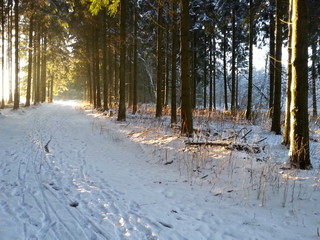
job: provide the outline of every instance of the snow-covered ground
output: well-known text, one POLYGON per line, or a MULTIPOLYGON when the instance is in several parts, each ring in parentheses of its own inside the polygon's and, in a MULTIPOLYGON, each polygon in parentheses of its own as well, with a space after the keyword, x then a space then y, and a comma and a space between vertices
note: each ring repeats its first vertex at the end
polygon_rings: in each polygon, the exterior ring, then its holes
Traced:
POLYGON ((171 131, 167 119, 157 120, 145 114, 129 115, 126 122, 117 122, 114 117, 108 117, 91 110, 81 110, 66 101, 13 111, 7 108, 0 113, 0 240, 38 239, 79 240, 109 239, 148 240, 156 239, 167 240, 288 239, 320 239, 320 184, 318 143, 312 142, 312 156, 314 169, 310 171, 293 171, 281 170, 282 162, 285 161, 287 150, 280 145, 281 137, 271 135, 268 130, 255 126, 241 126, 223 121, 211 122, 195 121, 195 125, 204 130, 193 139, 186 139, 171 131), (234 141, 259 145, 261 152, 239 151, 231 151, 219 146, 186 145, 184 141, 211 141, 229 139, 234 136, 234 141))

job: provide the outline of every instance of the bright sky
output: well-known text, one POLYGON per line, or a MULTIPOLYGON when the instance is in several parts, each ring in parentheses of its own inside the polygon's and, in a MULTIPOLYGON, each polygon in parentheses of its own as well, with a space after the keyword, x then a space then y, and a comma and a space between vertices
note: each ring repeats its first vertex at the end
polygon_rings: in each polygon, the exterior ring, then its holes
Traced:
MULTIPOLYGON (((263 70, 265 67, 266 56, 267 56, 269 50, 267 46, 260 49, 254 46, 253 59, 253 63, 257 70, 263 70)), ((8 80, 9 72, 8 74, 7 66, 5 66, 4 77, 5 81, 4 85, 5 93, 5 98, 7 101, 8 97, 8 89, 9 85, 8 80)), ((282 52, 283 62, 286 63, 287 61, 288 54, 287 52, 287 48, 283 48, 282 52)), ((2 99, 2 86, 1 75, 0 78, 0 99, 2 99)), ((20 78, 24 76, 21 75, 25 73, 21 72, 20 72, 20 78)), ((12 74, 13 78, 13 83, 14 81, 14 73, 12 74)), ((14 92, 14 87, 12 87, 12 88, 14 92)), ((13 72, 14 70, 14 65, 13 67, 13 72)))
MULTIPOLYGON (((266 62, 266 57, 268 53, 269 55, 269 50, 268 46, 267 46, 260 49, 256 47, 253 48, 253 63, 257 70, 262 70, 265 68, 266 62)), ((287 48, 283 47, 282 50, 282 59, 283 63, 287 64, 288 54, 287 48)))

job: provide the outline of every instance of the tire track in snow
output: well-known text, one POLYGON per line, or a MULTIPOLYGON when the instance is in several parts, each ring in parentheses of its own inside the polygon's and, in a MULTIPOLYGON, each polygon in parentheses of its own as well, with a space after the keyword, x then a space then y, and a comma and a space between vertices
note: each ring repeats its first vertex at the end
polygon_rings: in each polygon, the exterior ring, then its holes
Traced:
POLYGON ((19 165, 16 182, 12 187, 10 195, 15 194, 19 201, 19 209, 11 209, 4 202, 0 202, 0 207, 9 209, 9 214, 16 216, 23 225, 25 239, 113 239, 126 239, 147 240, 158 239, 153 233, 150 227, 155 225, 149 220, 138 215, 133 203, 127 203, 122 197, 122 193, 112 188, 101 178, 94 174, 97 170, 90 167, 87 163, 86 152, 89 147, 86 143, 86 139, 71 139, 71 145, 67 146, 68 140, 73 137, 67 135, 71 133, 68 129, 73 127, 68 120, 49 112, 36 117, 27 135, 18 140, 17 146, 21 146, 12 153, 13 162, 19 161, 19 165), (52 138, 49 147, 50 153, 45 153, 44 146, 52 138), (73 208, 68 205, 76 200, 80 206, 73 208), (38 215, 39 219, 33 219, 38 215))
MULTIPOLYGON (((48 162, 49 158, 47 157, 50 155, 43 152, 44 148, 43 133, 48 137, 48 132, 49 134, 48 129, 49 125, 47 124, 48 116, 46 116, 41 119, 36 130, 36 134, 34 133, 34 137, 38 137, 40 143, 39 146, 39 150, 42 151, 42 158, 40 158, 40 162, 34 162, 34 168, 36 171, 37 164, 40 164, 39 173, 35 173, 37 180, 38 185, 41 193, 43 202, 45 207, 45 211, 44 213, 46 219, 50 219, 50 215, 49 210, 53 215, 56 218, 57 224, 55 224, 57 227, 60 226, 65 229, 69 236, 68 238, 75 239, 82 238, 89 239, 88 235, 84 231, 82 226, 76 216, 75 216, 69 211, 69 207, 67 203, 63 203, 59 200, 54 204, 49 200, 45 191, 44 190, 43 182, 47 174, 51 172, 53 168, 48 162), (70 228, 68 224, 65 224, 65 220, 63 218, 66 216, 60 216, 56 209, 62 209, 66 210, 61 212, 65 213, 63 215, 67 212, 73 221, 76 227, 78 236, 73 236, 77 234, 70 228), (46 170, 43 166, 43 160, 47 163, 48 168, 46 170), (79 232, 82 233, 80 236, 79 232)), ((58 231, 62 229, 61 228, 56 230, 58 231)))

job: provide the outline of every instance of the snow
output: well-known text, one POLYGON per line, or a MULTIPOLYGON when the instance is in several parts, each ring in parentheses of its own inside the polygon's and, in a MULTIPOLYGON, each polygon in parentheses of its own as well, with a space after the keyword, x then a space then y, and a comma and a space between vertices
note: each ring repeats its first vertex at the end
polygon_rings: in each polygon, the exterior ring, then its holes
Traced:
POLYGON ((202 121, 199 116, 195 116, 195 125, 203 130, 210 129, 210 135, 200 133, 193 139, 186 139, 170 129, 168 117, 157 120, 145 113, 134 116, 129 114, 126 122, 116 122, 116 116, 110 117, 92 110, 83 110, 73 102, 58 102, 14 111, 7 109, 1 111, 0 118, 0 240, 23 239, 33 240, 54 239, 111 239, 150 240, 253 239, 319 239, 320 217, 320 184, 318 143, 312 143, 311 149, 314 169, 310 171, 291 171, 281 169, 282 164, 286 159, 287 151, 280 143, 282 137, 271 135, 266 128, 241 123, 236 124, 221 120, 213 121, 202 121), (222 147, 186 146, 185 141, 209 141, 230 137, 234 132, 238 133, 237 141, 252 144, 266 137, 260 144, 265 149, 258 153, 228 150, 222 147), (245 135, 252 128, 252 133, 245 135))

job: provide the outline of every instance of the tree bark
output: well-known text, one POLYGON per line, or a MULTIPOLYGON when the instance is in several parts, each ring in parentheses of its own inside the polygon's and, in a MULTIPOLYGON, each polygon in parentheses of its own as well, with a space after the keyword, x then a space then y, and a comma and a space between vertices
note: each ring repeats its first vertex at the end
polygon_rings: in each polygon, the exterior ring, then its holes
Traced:
POLYGON ((190 95, 191 97, 190 84, 190 68, 189 63, 190 65, 189 50, 190 52, 189 45, 189 0, 181 0, 181 82, 182 86, 181 99, 181 133, 190 136, 192 135, 193 131, 192 109, 190 95))
POLYGON ((37 76, 37 46, 36 48, 37 42, 37 38, 38 30, 37 32, 38 26, 37 28, 38 23, 37 18, 34 17, 34 26, 33 49, 33 57, 32 74, 32 98, 33 104, 36 104, 35 100, 36 98, 36 94, 37 76))
POLYGON ((212 59, 213 57, 213 50, 212 37, 210 37, 209 40, 209 74, 210 72, 209 76, 210 80, 209 78, 209 111, 212 111, 213 101, 213 65, 212 67, 213 63, 212 59))
POLYGON ((49 100, 50 98, 49 102, 52 103, 53 101, 53 94, 54 80, 54 75, 53 73, 51 78, 50 85, 50 96, 49 100))
POLYGON ((135 114, 137 112, 138 104, 138 91, 137 93, 138 87, 138 83, 137 79, 138 73, 138 48, 137 43, 138 35, 137 37, 138 27, 138 18, 137 5, 137 1, 135 1, 134 4, 134 11, 133 15, 134 17, 134 21, 133 28, 134 26, 133 33, 133 77, 133 112, 131 113, 135 114))
POLYGON ((14 104, 13 109, 15 110, 19 108, 20 100, 19 83, 20 85, 19 76, 19 0, 15 0, 14 13, 15 11, 15 83, 14 100, 14 104))
POLYGON ((288 66, 287 77, 286 98, 286 102, 285 121, 283 139, 283 144, 288 146, 290 143, 290 117, 291 113, 290 112, 291 98, 291 94, 292 74, 292 68, 291 64, 292 46, 291 47, 292 39, 292 0, 289 0, 289 11, 288 38, 288 66))
POLYGON ((8 21, 8 36, 7 34, 8 40, 8 72, 9 72, 8 76, 9 88, 8 87, 9 92, 9 96, 8 103, 12 103, 13 102, 12 85, 12 44, 12 37, 13 21, 13 17, 12 0, 8 0, 8 11, 7 15, 8 21))
POLYGON ((213 108, 216 109, 216 44, 215 33, 214 31, 213 38, 213 108))
POLYGON ((290 154, 289 154, 292 167, 302 169, 308 169, 313 168, 310 161, 309 144, 308 103, 308 5, 306 1, 297 0, 293 0, 293 15, 292 38, 292 86, 291 90, 292 96, 291 113, 290 154))
POLYGON ((87 60, 87 80, 87 95, 89 103, 92 104, 93 102, 93 92, 92 88, 93 84, 92 77, 92 61, 93 61, 91 52, 91 46, 89 37, 87 37, 86 40, 86 53, 88 57, 87 60))
POLYGON ((96 68, 96 64, 95 45, 95 36, 96 32, 95 27, 91 26, 92 28, 92 38, 89 38, 91 42, 90 47, 91 66, 90 70, 91 70, 91 84, 92 95, 93 105, 96 110, 97 106, 97 87, 96 68))
POLYGON ((156 117, 160 117, 162 116, 163 98, 163 80, 164 82, 163 75, 163 28, 162 19, 163 7, 158 3, 159 4, 158 8, 158 12, 157 41, 157 88, 156 113, 156 117))
POLYGON ((32 15, 30 18, 29 31, 29 35, 28 52, 28 68, 27 83, 27 87, 26 102, 25 106, 30 106, 31 96, 31 89, 32 71, 32 63, 33 55, 32 57, 33 39, 33 27, 34 23, 33 18, 34 18, 32 13, 32 15))
POLYGON ((103 91, 103 108, 104 110, 108 110, 108 88, 109 88, 107 72, 107 28, 106 24, 107 22, 107 10, 105 7, 102 11, 102 71, 103 91))
POLYGON ((40 100, 41 102, 45 102, 46 100, 46 75, 47 67, 46 69, 47 61, 47 38, 45 30, 43 33, 43 40, 42 55, 41 60, 42 58, 41 65, 41 96, 40 100))
POLYGON ((176 90, 177 70, 177 20, 177 3, 174 1, 172 4, 172 54, 171 58, 172 56, 171 81, 171 123, 176 124, 177 122, 177 113, 176 94, 176 90))
POLYGON ((271 131, 275 132, 275 134, 280 135, 281 133, 281 97, 282 65, 282 61, 281 63, 282 57, 282 25, 281 20, 283 16, 282 11, 283 6, 282 5, 282 0, 277 0, 276 5, 276 53, 275 78, 274 101, 272 122, 271 131))
POLYGON ((36 43, 34 47, 36 48, 36 59, 38 60, 33 63, 36 64, 36 69, 35 76, 36 74, 35 83, 36 81, 35 88, 35 97, 34 104, 38 104, 40 101, 40 85, 41 79, 40 81, 41 65, 41 57, 40 59, 41 53, 41 29, 40 22, 38 22, 37 27, 36 39, 36 43))
POLYGON ((170 27, 166 26, 166 36, 165 59, 165 93, 164 102, 164 106, 168 106, 169 102, 169 94, 170 90, 169 79, 169 64, 170 60, 169 43, 169 28, 170 27))
POLYGON ((253 81, 252 77, 253 71, 253 5, 252 0, 250 0, 249 11, 249 58, 248 81, 248 94, 247 105, 246 118, 247 120, 251 120, 252 110, 252 89, 253 81))
POLYGON ((99 45, 100 41, 99 34, 100 22, 99 15, 96 16, 98 22, 95 26, 95 31, 94 29, 95 35, 95 37, 93 41, 94 43, 94 50, 93 48, 94 54, 94 72, 96 87, 95 91, 96 93, 96 106, 99 110, 100 109, 102 105, 101 96, 100 77, 100 62, 99 45))
POLYGON ((197 30, 193 31, 193 38, 192 45, 193 43, 192 50, 192 84, 191 88, 192 98, 192 108, 195 109, 197 104, 197 96, 196 92, 197 86, 197 69, 198 65, 197 46, 197 30))
POLYGON ((317 118, 317 91, 316 82, 317 78, 316 69, 317 59, 318 61, 317 52, 317 42, 315 39, 312 44, 312 67, 311 71, 312 83, 312 94, 313 112, 313 117, 316 118, 317 118))
POLYGON ((204 33, 204 66, 203 73, 204 71, 203 82, 203 94, 204 92, 203 96, 204 100, 203 98, 203 106, 205 110, 207 106, 207 37, 205 31, 204 33))
MULTIPOLYGON (((275 65, 276 63, 274 59, 275 59, 275 25, 274 12, 272 9, 271 12, 269 16, 270 24, 269 30, 270 32, 269 54, 269 82, 270 86, 269 95, 269 108, 271 112, 271 117, 272 115, 274 100, 274 79, 275 65)), ((274 0, 270 0, 270 6, 274 7, 275 3, 274 0)))
POLYGON ((227 30, 227 26, 224 26, 223 29, 223 66, 224 84, 224 108, 227 112, 228 108, 228 104, 227 89, 227 63, 226 59, 227 45, 227 38, 226 34, 227 30))
POLYGON ((120 16, 120 75, 119 104, 118 115, 117 120, 120 121, 125 121, 126 119, 126 115, 125 94, 125 72, 126 52, 126 9, 127 1, 125 0, 120 0, 120 7, 121 11, 120 16))
POLYGON ((236 69, 236 25, 235 17, 236 19, 236 13, 235 6, 233 6, 232 13, 232 73, 231 100, 231 110, 232 114, 235 114, 236 106, 236 100, 235 102, 236 96, 236 88, 235 84, 236 80, 236 73, 235 75, 236 69))
POLYGON ((1 45, 1 67, 2 71, 1 75, 2 87, 2 95, 1 104, 0 108, 2 109, 5 107, 4 90, 4 68, 5 70, 4 63, 5 65, 4 56, 5 38, 5 32, 4 28, 5 24, 4 25, 5 19, 4 2, 5 1, 1 0, 0 4, 1 6, 1 29, 2 35, 1 33, 2 38, 1 45))

